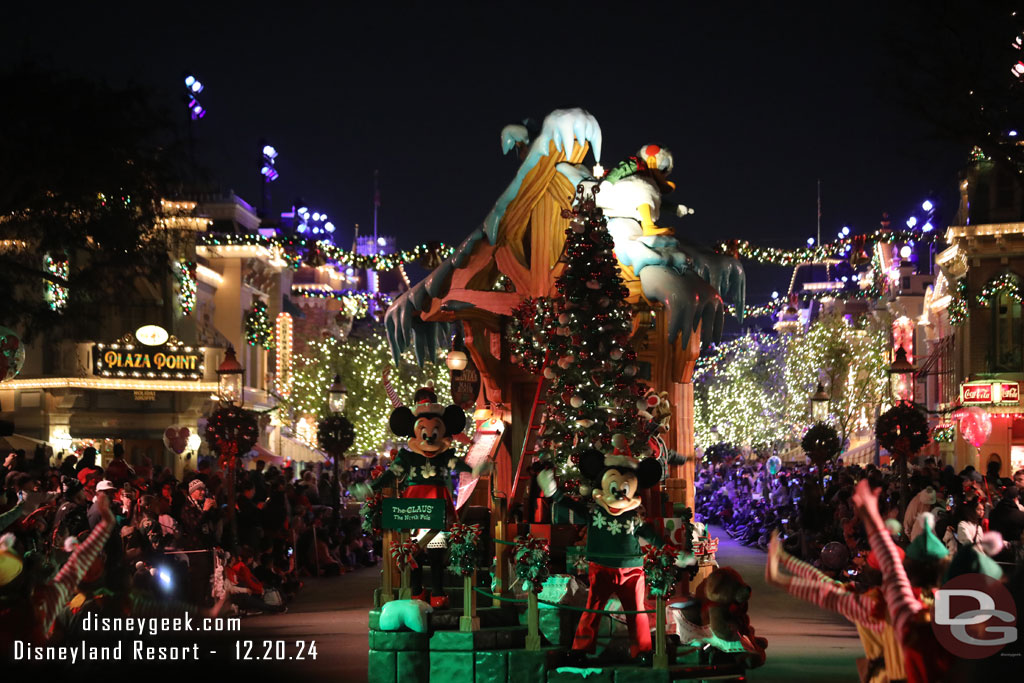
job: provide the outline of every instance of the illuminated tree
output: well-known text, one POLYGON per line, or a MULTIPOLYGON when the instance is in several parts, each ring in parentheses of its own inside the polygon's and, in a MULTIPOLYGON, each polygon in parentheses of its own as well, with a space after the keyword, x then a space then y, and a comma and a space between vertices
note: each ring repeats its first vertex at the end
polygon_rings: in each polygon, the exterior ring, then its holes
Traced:
POLYGON ((694 376, 694 407, 695 437, 697 445, 706 450, 721 442, 750 446, 755 449, 770 447, 785 441, 790 434, 790 426, 786 419, 787 389, 784 370, 787 340, 764 334, 751 334, 717 346, 699 361, 694 376))
POLYGON ((886 401, 889 391, 888 367, 889 337, 888 316, 877 317, 864 315, 851 321, 838 314, 827 314, 812 323, 805 334, 791 337, 785 364, 785 382, 788 394, 786 419, 798 433, 812 421, 809 397, 821 381, 829 397, 828 410, 830 423, 834 424, 844 448, 854 429, 870 427, 874 421, 874 410, 886 401))
POLYGON ((580 195, 572 213, 563 255, 566 267, 556 282, 557 296, 552 299, 528 300, 516 313, 512 334, 523 342, 512 346, 521 365, 536 372, 548 358, 543 373, 550 382, 545 397, 545 424, 539 440, 540 459, 553 462, 561 475, 577 476, 573 455, 590 447, 611 451, 613 435, 623 435, 633 453, 640 455, 646 445, 640 437, 636 403, 643 390, 637 379, 636 353, 630 343, 632 316, 613 250, 614 242, 606 227, 606 220, 591 195, 580 195))
MULTIPOLYGON (((294 361, 294 383, 291 395, 283 400, 285 412, 290 411, 295 421, 308 414, 317 419, 330 415, 327 390, 336 374, 340 375, 348 394, 346 414, 355 426, 356 435, 352 449, 353 453, 378 452, 394 437, 388 428, 388 420, 392 407, 382 383, 382 374, 385 367, 392 366, 390 350, 382 330, 374 327, 360 334, 355 332, 343 340, 332 337, 308 341, 305 353, 296 355, 294 361)), ((391 371, 390 380, 403 400, 410 401, 415 391, 432 381, 439 397, 450 395, 450 375, 442 356, 419 367, 410 352, 402 355, 402 363, 391 371)))

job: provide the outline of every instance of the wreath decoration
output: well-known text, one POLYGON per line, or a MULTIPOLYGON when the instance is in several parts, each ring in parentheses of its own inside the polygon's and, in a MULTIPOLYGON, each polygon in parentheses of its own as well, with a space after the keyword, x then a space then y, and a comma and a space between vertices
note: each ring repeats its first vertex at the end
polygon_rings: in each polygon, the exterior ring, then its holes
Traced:
POLYGON ((342 415, 333 415, 322 420, 318 424, 318 442, 323 450, 331 454, 343 454, 353 445, 356 434, 353 423, 342 415))
POLYGON ((256 416, 253 412, 237 406, 230 405, 220 407, 209 417, 204 434, 210 448, 219 454, 224 455, 229 454, 234 455, 248 453, 258 441, 259 433, 259 428, 256 416))
POLYGON ((924 413, 910 402, 902 401, 880 416, 876 424, 876 435, 880 444, 893 455, 900 458, 904 458, 914 454, 930 442, 928 422, 924 413))
POLYGON ((820 466, 838 455, 841 449, 840 439, 834 427, 825 423, 818 423, 809 428, 801 442, 801 447, 816 466, 820 466))

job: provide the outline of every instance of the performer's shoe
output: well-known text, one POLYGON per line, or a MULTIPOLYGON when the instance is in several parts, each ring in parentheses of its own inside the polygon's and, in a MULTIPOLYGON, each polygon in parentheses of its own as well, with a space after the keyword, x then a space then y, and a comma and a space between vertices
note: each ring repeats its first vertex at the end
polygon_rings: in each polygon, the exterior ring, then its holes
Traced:
POLYGON ((650 667, 653 663, 653 651, 645 651, 637 654, 635 660, 639 666, 644 667, 650 667))
POLYGON ((584 650, 576 649, 572 649, 565 653, 563 660, 564 666, 571 667, 582 668, 586 666, 587 662, 587 652, 584 650))
POLYGON ((449 607, 449 599, 447 595, 435 595, 431 596, 429 601, 431 606, 436 609, 443 609, 449 607))

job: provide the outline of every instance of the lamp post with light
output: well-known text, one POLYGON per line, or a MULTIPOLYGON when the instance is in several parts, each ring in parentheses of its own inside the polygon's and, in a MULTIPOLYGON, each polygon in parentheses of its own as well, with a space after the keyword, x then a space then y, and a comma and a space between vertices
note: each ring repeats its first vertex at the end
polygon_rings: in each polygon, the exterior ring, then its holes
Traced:
POLYGON ((829 406, 830 396, 825 390, 823 384, 819 381, 817 385, 815 393, 811 395, 810 400, 811 405, 812 419, 816 422, 823 422, 827 419, 829 406))
POLYGON ((244 408, 244 387, 243 383, 244 369, 238 361, 233 346, 228 346, 224 359, 217 368, 219 405, 207 422, 206 437, 210 446, 218 455, 221 466, 226 470, 227 513, 232 542, 237 544, 236 509, 236 485, 239 457, 254 446, 258 437, 258 426, 255 416, 244 408))
POLYGON ((346 451, 352 446, 355 436, 354 426, 343 414, 347 404, 347 390, 341 380, 340 375, 336 375, 328 390, 328 406, 332 415, 320 421, 318 428, 318 437, 320 444, 331 456, 333 469, 332 498, 332 506, 336 512, 339 508, 341 494, 340 483, 340 462, 346 451))

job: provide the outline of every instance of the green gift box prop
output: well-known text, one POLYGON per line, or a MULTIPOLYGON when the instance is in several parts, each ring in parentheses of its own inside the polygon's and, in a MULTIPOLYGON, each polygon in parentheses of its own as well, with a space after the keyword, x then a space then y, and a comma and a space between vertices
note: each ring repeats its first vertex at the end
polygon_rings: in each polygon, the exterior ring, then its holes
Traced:
POLYGON ((506 681, 508 677, 508 651, 484 651, 474 653, 474 683, 497 683, 506 681))
POLYGON ((397 683, 397 659, 395 651, 380 651, 371 649, 368 654, 368 679, 369 683, 397 683))

